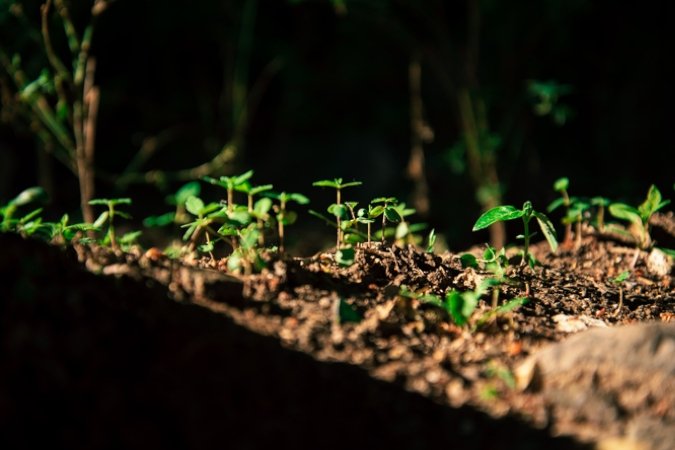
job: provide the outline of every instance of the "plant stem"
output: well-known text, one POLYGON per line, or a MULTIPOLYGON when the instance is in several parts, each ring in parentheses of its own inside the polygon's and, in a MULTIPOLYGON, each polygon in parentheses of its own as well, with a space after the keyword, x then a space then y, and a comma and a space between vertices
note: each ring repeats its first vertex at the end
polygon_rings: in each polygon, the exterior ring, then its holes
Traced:
POLYGON ((525 264, 525 263, 529 261, 529 243, 530 239, 529 228, 529 218, 523 217, 524 231, 524 246, 523 257, 521 261, 521 266, 525 264))
MULTIPOLYGON (((339 250, 341 245, 342 240, 341 219, 342 218, 337 215, 336 214, 337 232, 337 238, 336 249, 339 250)), ((336 187, 336 203, 339 207, 341 204, 341 191, 340 187, 336 187)))

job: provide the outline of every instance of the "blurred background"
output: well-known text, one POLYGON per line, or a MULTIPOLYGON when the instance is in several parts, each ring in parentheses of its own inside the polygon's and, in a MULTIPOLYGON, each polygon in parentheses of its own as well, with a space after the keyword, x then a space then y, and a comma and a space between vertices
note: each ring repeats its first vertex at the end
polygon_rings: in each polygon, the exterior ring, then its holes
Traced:
MULTIPOLYGON (((300 192, 312 199, 311 207, 321 211, 333 200, 333 192, 310 186, 314 180, 337 177, 363 181, 363 186, 345 191, 345 198, 366 202, 377 196, 393 196, 418 209, 418 219, 434 228, 454 251, 488 239, 488 233, 471 233, 471 227, 483 208, 505 203, 520 206, 528 198, 541 211, 556 196, 551 184, 562 175, 570 178, 570 195, 606 197, 638 204, 654 182, 666 198, 673 198, 673 59, 675 38, 672 1, 618 2, 607 0, 527 0, 513 3, 493 0, 202 0, 198 2, 159 0, 74 1, 0 0, 0 204, 27 187, 40 184, 50 194, 46 212, 79 214, 83 188, 92 197, 132 197, 131 214, 137 219, 167 211, 164 198, 195 177, 238 174, 253 168, 255 184, 273 183, 276 191, 300 192)), ((334 231, 304 212, 287 237, 306 253, 330 244, 334 231)), ((224 194, 204 185, 203 196, 215 199, 224 194)))

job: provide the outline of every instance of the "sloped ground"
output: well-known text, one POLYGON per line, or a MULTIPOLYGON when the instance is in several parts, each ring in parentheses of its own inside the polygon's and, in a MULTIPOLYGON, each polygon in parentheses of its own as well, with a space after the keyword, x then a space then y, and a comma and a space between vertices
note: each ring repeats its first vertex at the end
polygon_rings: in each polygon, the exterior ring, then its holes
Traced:
MULTIPOLYGON (((14 282, 1 307, 3 360, 0 378, 0 418, 6 438, 22 441, 52 436, 55 447, 190 447, 207 444, 237 448, 302 447, 307 448, 388 445, 398 448, 428 448, 444 445, 459 448, 584 448, 583 442, 659 449, 671 442, 675 407, 672 366, 649 365, 662 354, 672 355, 675 296, 671 276, 650 271, 642 254, 630 279, 623 285, 623 308, 617 309, 620 288, 608 279, 629 267, 635 252, 627 247, 589 235, 580 248, 552 257, 541 247, 534 251, 544 265, 533 270, 510 269, 514 282, 503 288, 502 300, 528 294, 531 302, 472 331, 451 324, 444 309, 399 295, 401 285, 416 293, 443 294, 448 288, 471 289, 486 273, 462 268, 456 255, 434 256, 408 248, 373 245, 359 248, 354 266, 338 269, 329 253, 306 259, 270 260, 271 271, 239 280, 217 270, 218 263, 199 261, 184 265, 151 252, 143 255, 115 255, 102 249, 79 248, 80 260, 86 260, 90 272, 85 271, 71 250, 65 251, 10 236, 0 236, 3 270, 14 282), (623 344, 616 334, 561 350, 589 363, 557 368, 543 348, 586 328, 614 327, 635 322, 666 322, 655 331, 638 331, 636 340, 623 344), (635 355, 634 364, 622 372, 615 361, 584 356, 584 351, 608 344, 619 354, 629 347, 635 355)), ((490 311, 482 301, 474 317, 490 311)))

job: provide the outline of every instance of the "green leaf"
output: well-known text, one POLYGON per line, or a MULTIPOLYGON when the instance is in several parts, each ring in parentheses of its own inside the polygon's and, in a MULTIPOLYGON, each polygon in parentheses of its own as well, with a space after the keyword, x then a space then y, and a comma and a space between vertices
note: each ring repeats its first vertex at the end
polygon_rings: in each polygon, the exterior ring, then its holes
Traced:
POLYGON ((487 211, 481 215, 474 225, 472 231, 477 231, 486 228, 495 223, 501 221, 506 221, 520 218, 523 216, 524 212, 510 205, 504 205, 495 207, 487 211))
POLYGON ((198 181, 192 181, 185 184, 177 191, 175 195, 167 197, 167 201, 169 204, 180 205, 184 205, 187 199, 192 196, 198 196, 201 190, 201 186, 198 181))
POLYGON ((564 204, 565 200, 562 198, 558 198, 549 204, 547 208, 547 212, 549 212, 549 213, 553 211, 564 204))
POLYGON ((236 186, 244 184, 247 180, 251 178, 254 173, 253 169, 248 171, 240 175, 232 177, 234 186, 236 186))
POLYGON ((217 231, 218 234, 224 236, 234 236, 238 235, 237 228, 231 224, 223 224, 217 231))
POLYGON ((331 204, 327 209, 328 212, 337 218, 338 218, 342 219, 347 218, 347 208, 342 204, 331 204))
POLYGON ((158 216, 152 216, 146 217, 143 221, 143 225, 146 227, 159 227, 166 226, 173 223, 175 218, 175 212, 169 212, 158 216))
POLYGON ((524 297, 517 297, 508 301, 495 309, 495 313, 499 314, 503 314, 514 310, 528 303, 530 298, 524 297))
POLYGON ((384 210, 384 214, 387 220, 391 222, 398 222, 402 220, 402 218, 398 211, 395 208, 391 207, 386 207, 384 210))
POLYGON ((426 253, 433 253, 435 245, 436 239, 435 229, 432 229, 429 233, 427 239, 426 253))
POLYGON ((591 199, 591 204, 597 206, 608 206, 609 204, 609 199, 600 196, 596 196, 591 199))
POLYGON ((562 192, 560 191, 565 191, 567 190, 569 185, 569 181, 567 177, 564 177, 560 178, 555 181, 553 186, 555 191, 562 192))
POLYGON ((355 252, 353 247, 343 247, 336 251, 335 258, 337 263, 343 266, 349 266, 353 264, 355 256, 355 252))
POLYGON ((26 189, 20 193, 13 199, 8 203, 16 206, 22 206, 35 201, 45 199, 47 195, 43 188, 39 187, 32 187, 27 189, 26 189))
POLYGON ((286 211, 286 212, 277 216, 278 220, 279 220, 285 225, 291 225, 296 222, 297 218, 297 213, 293 211, 286 211))
POLYGON ((95 227, 100 228, 103 226, 108 219, 108 211, 105 211, 97 218, 93 224, 95 227))
POLYGON ((322 187, 338 188, 341 186, 342 180, 341 178, 337 178, 333 180, 320 180, 312 183, 313 186, 322 187))
POLYGON ((249 193, 252 195, 256 195, 263 192, 271 190, 274 186, 272 184, 269 184, 265 185, 258 186, 251 188, 251 189, 249 193))
POLYGON ((639 224, 643 223, 640 214, 640 213, 637 209, 625 204, 621 203, 612 203, 608 209, 610 214, 617 218, 629 221, 630 222, 639 224))
POLYGON ((478 263, 477 258, 473 255, 468 253, 460 255, 460 261, 463 269, 470 268, 468 267, 477 269, 478 267, 478 263))
POLYGON ((617 284, 619 284, 626 280, 630 277, 631 273, 630 271, 624 271, 617 276, 613 278, 610 278, 611 281, 617 284))
POLYGON ((296 202, 297 203, 302 205, 307 204, 311 201, 305 196, 301 194, 297 193, 292 193, 288 195, 288 200, 291 200, 296 202))
POLYGON ((254 205, 254 214, 259 218, 263 218, 270 210, 272 206, 272 199, 264 197, 256 201, 254 205))
POLYGON ((388 205, 397 203, 399 201, 394 197, 380 197, 373 199, 370 204, 383 204, 388 205))
POLYGON ((383 214, 385 209, 383 205, 379 205, 372 208, 369 212, 369 216, 372 218, 376 218, 383 214))
POLYGON ((203 213, 204 206, 204 202, 198 197, 194 196, 191 196, 186 199, 185 206, 187 211, 196 216, 198 216, 203 213))
POLYGON ((651 215, 666 205, 671 201, 667 200, 662 202, 662 197, 660 192, 655 185, 651 185, 647 195, 646 200, 638 208, 639 213, 642 219, 643 223, 647 223, 651 215))
POLYGON ((237 225, 245 225, 249 223, 251 219, 249 213, 245 210, 236 210, 227 214, 228 220, 235 223, 237 225))
POLYGON ((542 213, 533 210, 533 214, 537 220, 542 231, 553 253, 557 252, 558 245, 555 228, 549 219, 542 213))
POLYGON ((131 245, 135 243, 137 239, 141 236, 142 232, 143 231, 139 230, 135 231, 126 233, 119 238, 119 243, 122 245, 131 245))
POLYGON ((456 324, 460 326, 465 325, 476 307, 478 299, 472 292, 461 293, 453 290, 446 294, 445 303, 446 309, 456 324))
POLYGON ((343 299, 341 297, 339 301, 338 314, 338 319, 340 324, 345 323, 357 323, 361 321, 362 317, 360 313, 352 306, 343 299))
POLYGON ((188 228, 187 229, 183 236, 183 240, 186 241, 190 239, 194 233, 198 226, 198 221, 197 223, 196 221, 189 224, 186 224, 181 227, 186 228, 188 228))

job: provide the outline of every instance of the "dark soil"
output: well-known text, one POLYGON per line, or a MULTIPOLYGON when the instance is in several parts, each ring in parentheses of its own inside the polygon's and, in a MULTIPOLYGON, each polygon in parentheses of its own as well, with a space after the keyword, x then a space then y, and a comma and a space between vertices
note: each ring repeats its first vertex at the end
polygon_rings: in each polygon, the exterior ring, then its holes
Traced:
MULTIPOLYGON (((353 266, 339 267, 328 252, 309 258, 269 258, 269 269, 258 275, 235 277, 220 270, 223 261, 174 261, 155 251, 116 254, 104 248, 79 247, 63 249, 9 235, 0 235, 0 270, 7 283, 0 307, 0 447, 25 449, 40 441, 57 448, 270 448, 328 448, 390 446, 394 448, 591 448, 588 443, 603 443, 637 415, 666 424, 675 423, 675 405, 653 395, 621 405, 621 414, 608 418, 577 405, 573 417, 519 368, 542 348, 588 328, 614 327, 637 322, 672 322, 675 311, 675 293, 669 265, 665 273, 645 251, 638 254, 632 277, 622 284, 623 306, 619 309, 620 286, 608 280, 629 268, 637 253, 631 246, 589 232, 579 248, 563 249, 553 256, 541 245, 532 249, 542 266, 521 269, 515 256, 499 301, 527 295, 531 301, 512 312, 491 318, 476 329, 455 326, 442 308, 400 295, 401 285, 416 293, 444 294, 448 289, 471 290, 488 273, 462 268, 457 254, 431 255, 415 249, 376 244, 359 246, 353 266)), ((612 393, 627 389, 623 382, 640 383, 626 374, 625 379, 612 378, 612 393)), ((472 323, 492 310, 486 297, 474 314, 472 323)), ((671 239, 672 216, 662 216, 664 239, 671 239)), ((601 386, 604 373, 594 372, 601 386)))

